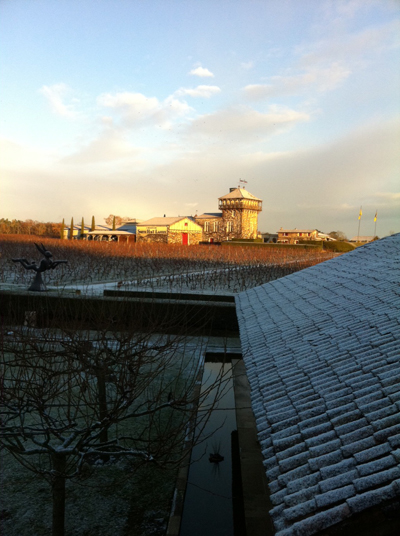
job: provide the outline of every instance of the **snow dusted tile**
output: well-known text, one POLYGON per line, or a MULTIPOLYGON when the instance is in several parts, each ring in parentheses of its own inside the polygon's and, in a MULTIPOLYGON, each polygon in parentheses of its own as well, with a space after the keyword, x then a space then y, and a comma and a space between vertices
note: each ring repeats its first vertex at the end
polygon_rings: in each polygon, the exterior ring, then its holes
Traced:
POLYGON ((395 486, 392 484, 388 485, 375 490, 371 490, 361 494, 359 494, 354 497, 347 500, 347 504, 348 504, 352 513, 358 513, 366 509, 381 503, 387 500, 394 498, 398 493, 395 486))
POLYGON ((291 494, 307 489, 311 488, 318 484, 321 478, 319 471, 318 473, 315 473, 297 478, 287 483, 287 489, 289 494, 291 494))
POLYGON ((317 505, 321 509, 338 503, 355 495, 356 491, 353 485, 348 485, 343 487, 329 491, 319 495, 315 495, 315 501, 317 505))
POLYGON ((336 438, 332 440, 315 446, 309 447, 309 450, 312 457, 319 457, 330 453, 334 451, 338 451, 341 447, 341 443, 340 439, 336 438))
POLYGON ((389 437, 388 441, 391 447, 393 448, 400 447, 400 433, 389 437))
POLYGON ((383 457, 361 465, 358 465, 357 469, 361 477, 380 472, 381 471, 392 467, 396 465, 396 461, 395 457, 391 454, 383 457))
MULTIPOLYGON (((340 522, 350 516, 351 512, 347 504, 343 504, 316 514, 296 523, 292 527, 291 535, 302 536, 309 536, 323 530, 332 525, 340 522)), ((277 536, 287 536, 282 534, 277 533, 277 536)))
POLYGON ((340 449, 334 451, 324 455, 314 458, 310 458, 308 462, 310 467, 313 471, 317 471, 322 468, 328 466, 336 464, 343 460, 343 455, 340 449))
POLYGON ((354 469, 347 472, 340 474, 336 476, 321 480, 319 486, 321 493, 324 493, 331 490, 341 488, 347 485, 352 483, 355 478, 358 478, 359 474, 358 474, 357 470, 354 469))
POLYGON ((376 445, 373 436, 368 436, 365 438, 357 441, 351 442, 341 448, 342 453, 345 458, 349 457, 359 452, 364 451, 376 445))
POLYGON ((383 456, 391 451, 391 447, 389 443, 384 443, 357 453, 354 453, 354 457, 359 465, 361 464, 380 457, 383 456))
POLYGON ((290 507, 285 509, 283 513, 285 520, 290 521, 294 521, 304 517, 317 510, 317 504, 315 499, 311 499, 301 503, 297 504, 296 506, 290 507))
POLYGON ((301 490, 295 493, 293 493, 284 497, 284 503, 289 507, 296 506, 314 498, 318 493, 318 485, 314 485, 301 490))

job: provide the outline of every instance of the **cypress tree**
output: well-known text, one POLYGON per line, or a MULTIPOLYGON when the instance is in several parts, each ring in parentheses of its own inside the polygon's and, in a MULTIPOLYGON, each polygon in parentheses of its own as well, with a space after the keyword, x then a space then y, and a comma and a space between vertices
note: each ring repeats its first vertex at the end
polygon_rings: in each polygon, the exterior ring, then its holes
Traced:
POLYGON ((116 220, 114 215, 113 217, 112 230, 115 230, 116 228, 116 220))
POLYGON ((73 235, 74 225, 73 216, 71 219, 70 234, 70 239, 73 239, 73 235))
POLYGON ((82 216, 81 229, 81 239, 83 239, 85 231, 84 226, 84 219, 82 216))
POLYGON ((60 234, 60 239, 64 239, 64 231, 65 225, 64 218, 61 225, 60 234))
POLYGON ((95 229, 95 218, 93 215, 92 218, 91 231, 94 231, 95 229))

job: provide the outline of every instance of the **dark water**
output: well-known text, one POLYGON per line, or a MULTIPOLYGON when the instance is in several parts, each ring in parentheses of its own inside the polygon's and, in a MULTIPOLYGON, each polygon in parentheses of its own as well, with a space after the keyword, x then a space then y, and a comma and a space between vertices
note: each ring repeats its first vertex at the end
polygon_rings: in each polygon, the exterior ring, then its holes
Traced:
MULTIPOLYGON (((203 432, 203 438, 214 431, 213 436, 193 448, 184 503, 180 534, 180 536, 230 536, 234 535, 232 492, 232 464, 231 433, 236 430, 236 421, 231 362, 226 364, 206 362, 203 377, 202 389, 203 391, 215 381, 220 373, 223 365, 223 370, 229 378, 223 388, 223 395, 212 412, 203 432), (225 458, 220 463, 210 463, 209 454, 217 451, 225 458)), ((214 399, 215 388, 206 399, 205 404, 214 399)), ((199 408, 199 416, 204 406, 199 408)))

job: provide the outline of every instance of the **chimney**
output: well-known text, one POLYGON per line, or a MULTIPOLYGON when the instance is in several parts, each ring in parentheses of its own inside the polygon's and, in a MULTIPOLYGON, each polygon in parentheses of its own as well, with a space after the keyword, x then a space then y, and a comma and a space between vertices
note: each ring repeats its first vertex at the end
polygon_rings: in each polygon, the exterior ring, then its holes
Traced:
POLYGON ((230 193, 235 190, 236 190, 236 187, 232 187, 231 189, 230 187, 230 192, 228 193, 230 193))

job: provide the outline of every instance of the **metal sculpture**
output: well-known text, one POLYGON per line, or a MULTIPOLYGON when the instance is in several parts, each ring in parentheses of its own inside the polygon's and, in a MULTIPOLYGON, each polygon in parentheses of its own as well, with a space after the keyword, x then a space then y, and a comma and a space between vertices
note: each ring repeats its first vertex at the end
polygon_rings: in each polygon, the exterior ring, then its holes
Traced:
POLYGON ((30 270, 34 270, 36 273, 35 277, 28 289, 29 291, 33 291, 42 292, 47 290, 42 279, 41 274, 47 270, 56 268, 60 264, 64 264, 69 261, 63 260, 53 261, 51 252, 45 248, 43 244, 39 245, 35 243, 35 245, 38 250, 44 257, 40 262, 38 267, 35 261, 30 262, 24 258, 14 259, 11 260, 16 263, 20 263, 25 269, 30 270))

